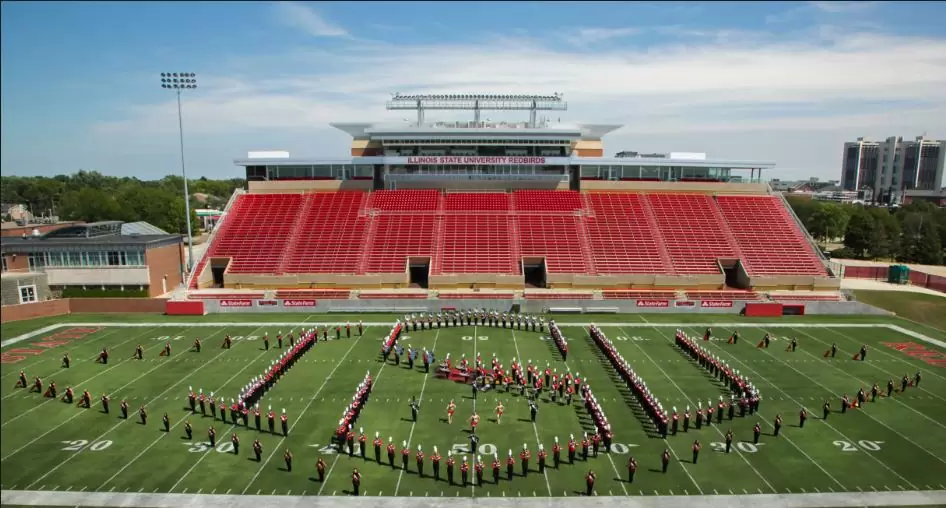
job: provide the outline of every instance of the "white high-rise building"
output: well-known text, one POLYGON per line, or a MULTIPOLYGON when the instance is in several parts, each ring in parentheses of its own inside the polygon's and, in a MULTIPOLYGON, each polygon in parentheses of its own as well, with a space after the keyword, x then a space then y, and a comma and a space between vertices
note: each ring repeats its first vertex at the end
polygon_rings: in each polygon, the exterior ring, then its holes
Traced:
POLYGON ((912 190, 939 190, 943 184, 944 166, 946 166, 946 141, 930 140, 920 136, 913 141, 904 141, 902 137, 889 137, 884 141, 872 141, 859 138, 855 141, 845 143, 842 158, 841 187, 847 191, 870 190, 875 201, 886 202, 898 202, 902 200, 903 191, 912 190))

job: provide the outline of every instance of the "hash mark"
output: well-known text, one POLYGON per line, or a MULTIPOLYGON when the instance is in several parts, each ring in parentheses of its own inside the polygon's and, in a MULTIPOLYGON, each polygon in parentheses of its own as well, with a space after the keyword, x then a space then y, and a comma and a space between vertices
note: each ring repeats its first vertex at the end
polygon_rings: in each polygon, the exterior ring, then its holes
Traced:
POLYGON ((71 491, 72 487, 73 488, 71 485, 65 490, 66 492, 71 491))
POLYGON ((182 493, 186 494, 187 490, 187 488, 184 488, 182 492, 182 493))
POLYGON ((127 493, 130 489, 131 488, 125 488, 127 489, 123 492, 127 493))
POLYGON ((905 489, 904 488, 902 485, 898 485, 898 487, 901 491, 905 489))
POLYGON ((734 495, 733 491, 731 490, 733 489, 729 489, 729 491, 730 495, 734 495))
POLYGON ((261 493, 261 489, 258 489, 257 493, 256 494, 256 495, 260 495, 261 493))
POLYGON ((271 494, 271 495, 275 495, 276 490, 274 489, 271 494))
POLYGON ((871 488, 874 492, 878 492, 876 488, 876 486, 875 488, 872 484, 871 488))
POLYGON ((45 486, 45 484, 44 484, 37 490, 43 490, 43 489, 45 486))
POLYGON ((805 489, 804 488, 800 488, 801 492, 803 493, 807 493, 805 489))
POLYGON ((333 491, 332 495, 334 496, 336 494, 337 490, 335 491, 333 491))
POLYGON ((197 494, 200 494, 202 492, 202 488, 200 488, 197 492, 197 494))
POLYGON ((291 495, 291 490, 287 490, 287 496, 290 495, 291 495))
POLYGON ((84 492, 86 490, 87 486, 83 486, 83 487, 80 491, 80 492, 84 492))
POLYGON ((816 493, 820 493, 820 490, 816 487, 814 487, 814 489, 816 493))
POLYGON ((884 487, 887 491, 891 491, 893 490, 888 487, 890 486, 885 485, 884 487))
POLYGON ((57 485, 53 487, 52 491, 57 491, 59 487, 58 485, 57 485))
POLYGON ((210 494, 215 494, 216 490, 217 489, 213 489, 212 493, 210 494))
POLYGON ((109 492, 113 492, 115 489, 114 485, 109 491, 109 492))
POLYGON ((227 493, 225 494, 229 495, 231 493, 232 489, 228 489, 227 493))
MULTIPOLYGON (((747 490, 745 488, 743 489, 744 493, 744 494, 748 494, 747 490)), ((672 495, 672 490, 671 493, 672 495)))

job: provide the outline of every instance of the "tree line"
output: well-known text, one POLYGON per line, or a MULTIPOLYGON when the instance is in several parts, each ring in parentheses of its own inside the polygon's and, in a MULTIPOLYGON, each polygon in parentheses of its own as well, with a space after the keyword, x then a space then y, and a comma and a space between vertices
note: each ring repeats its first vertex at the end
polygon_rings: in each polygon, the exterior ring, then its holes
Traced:
POLYGON ((922 201, 914 202, 897 208, 869 207, 862 205, 815 201, 804 197, 786 195, 787 201, 813 237, 823 246, 840 241, 844 246, 831 252, 832 256, 843 258, 893 260, 901 262, 935 265, 944 265, 944 251, 946 247, 946 209, 937 207, 931 203, 922 201))
MULTIPOLYGON (((34 216, 57 216, 62 220, 93 222, 108 220, 117 220, 129 222, 145 221, 171 233, 186 234, 187 230, 183 191, 183 178, 179 176, 167 176, 159 180, 143 180, 133 177, 115 177, 103 175, 96 171, 81 170, 71 175, 59 175, 51 177, 0 176, 0 203, 26 205, 34 216)), ((202 178, 188 180, 191 203, 193 233, 197 234, 198 224, 195 209, 205 207, 222 209, 236 188, 245 186, 245 179, 213 180, 202 178), (205 203, 194 199, 194 194, 208 194, 205 203)))

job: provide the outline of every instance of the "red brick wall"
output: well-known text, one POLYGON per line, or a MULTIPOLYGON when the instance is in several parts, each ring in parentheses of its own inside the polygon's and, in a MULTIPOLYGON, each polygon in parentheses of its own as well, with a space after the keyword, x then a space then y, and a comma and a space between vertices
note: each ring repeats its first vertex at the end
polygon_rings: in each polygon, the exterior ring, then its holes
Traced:
POLYGON ((183 282, 181 270, 183 262, 183 244, 176 244, 158 248, 145 250, 145 262, 149 270, 149 297, 160 296, 163 292, 162 280, 167 276, 167 290, 171 291, 183 282))
POLYGON ((165 311, 166 299, 150 298, 71 298, 69 301, 69 308, 71 313, 156 313, 163 314, 165 311))
POLYGON ((2 323, 52 316, 64 315, 70 313, 70 304, 69 300, 51 300, 47 301, 2 307, 0 311, 0 321, 2 323))
POLYGON ((42 234, 68 226, 84 223, 80 221, 75 222, 69 222, 58 224, 36 225, 32 225, 20 227, 16 227, 0 230, 0 236, 7 237, 20 237, 24 232, 28 235, 32 235, 32 231, 36 229, 42 234))
POLYGON ((28 271, 28 255, 24 254, 8 254, 3 256, 6 258, 7 268, 10 271, 28 271))

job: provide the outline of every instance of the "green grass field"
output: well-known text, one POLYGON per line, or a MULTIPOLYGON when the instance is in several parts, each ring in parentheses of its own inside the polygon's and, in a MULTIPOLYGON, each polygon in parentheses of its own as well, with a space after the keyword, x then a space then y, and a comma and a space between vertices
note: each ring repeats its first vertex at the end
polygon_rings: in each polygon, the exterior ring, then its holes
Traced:
MULTIPOLYGON (((729 316, 597 317, 593 318, 668 409, 717 399, 726 390, 673 346, 674 323, 688 323, 687 333, 700 336, 707 322, 721 339, 702 343, 750 378, 763 393, 760 413, 668 437, 666 441, 655 437, 650 426, 639 419, 632 399, 581 326, 562 326, 571 348, 568 362, 537 333, 482 327, 465 327, 407 333, 402 345, 436 350, 437 359, 497 355, 507 368, 512 358, 580 373, 591 385, 613 427, 616 444, 610 453, 538 474, 535 453, 540 442, 550 451, 555 437, 563 442, 592 428, 579 399, 569 406, 542 400, 536 426, 530 422, 527 402, 516 393, 483 392, 475 403, 482 418, 479 432, 482 454, 518 455, 524 443, 534 452, 528 476, 506 480, 505 467, 497 485, 487 467, 487 484, 462 488, 446 482, 445 462, 437 482, 428 461, 424 477, 418 476, 413 455, 419 443, 425 452, 456 450, 462 458, 469 442, 465 422, 475 407, 468 387, 415 369, 380 362, 377 349, 390 324, 369 326, 363 337, 318 343, 261 401, 278 412, 285 408, 291 420, 288 438, 190 414, 186 398, 189 386, 229 397, 279 355, 278 349, 262 350, 262 334, 287 333, 300 316, 213 316, 190 320, 135 316, 85 316, 4 326, 4 339, 50 324, 66 325, 3 348, 0 478, 2 489, 76 492, 303 495, 347 495, 353 467, 363 472, 363 496, 561 497, 583 495, 583 476, 590 468, 598 474, 597 495, 782 494, 946 489, 946 363, 930 364, 923 360, 946 357, 945 350, 883 326, 893 320, 863 317, 750 320, 729 316), (341 413, 365 373, 371 371, 377 385, 356 426, 397 444, 396 468, 376 464, 371 449, 365 459, 337 454, 328 444, 341 413), (921 385, 846 414, 838 413, 840 396, 918 371, 924 373, 921 385), (13 387, 19 370, 57 383, 61 393, 68 384, 93 394, 93 409, 83 409, 13 387), (85 338, 63 339, 61 332, 97 323, 85 338), (326 483, 316 481, 314 464, 320 456, 329 464, 326 483), (417 424, 411 423, 408 402, 413 395, 423 401, 417 424), (668 473, 661 473, 659 456, 666 446, 675 456, 668 473), (412 451, 408 471, 400 469, 401 442, 407 440, 412 451), (732 454, 718 451, 730 427, 737 437, 732 454), (629 454, 641 463, 633 484, 626 481, 629 454), (698 465, 690 463, 690 447, 695 438, 704 444, 698 465), (91 361, 104 345, 114 352, 107 366, 91 361), (754 347, 767 330, 778 338, 767 351, 754 347), (219 433, 216 451, 203 444, 210 424, 219 433), (453 425, 447 425, 445 406, 453 398, 459 407, 453 425), (786 420, 780 438, 769 435, 777 412, 786 420), (250 444, 258 437, 264 448, 262 463, 254 461, 250 444), (503 401, 507 412, 500 425, 492 421, 497 399, 503 401), (295 456, 292 473, 285 471, 281 453, 288 447, 295 456), (784 336, 797 336, 801 346, 795 353, 785 352, 784 336), (863 342, 871 347, 867 362, 850 359, 863 342), (812 415, 804 429, 797 428, 797 413, 803 405, 812 415), (105 392, 112 397, 112 414, 103 414, 98 399, 105 392), (119 418, 118 403, 124 397, 132 409, 127 421, 119 418), (752 445, 752 426, 759 421, 764 431, 760 445, 752 445), (884 347, 883 342, 916 343, 926 350, 884 347), (241 438, 240 456, 229 452, 232 431, 241 438), (149 411, 148 425, 139 424, 136 409, 144 403, 149 411), (130 360, 136 343, 145 345, 145 361, 130 360), (239 337, 230 351, 218 348, 226 334, 239 337), (737 346, 725 343, 735 326, 744 338, 737 346), (166 339, 176 347, 171 357, 157 356, 166 339), (833 341, 841 350, 835 359, 821 356, 833 341), (184 420, 194 424, 194 442, 184 439, 184 420), (820 419, 824 399, 835 409, 826 422, 820 419), (203 353, 186 351, 198 336, 204 341, 203 353), (60 369, 62 352, 70 351, 73 367, 60 369), (170 415, 171 433, 162 432, 161 414, 170 415), (49 341, 58 333, 62 344, 49 341)), ((897 324, 942 341, 944 335, 897 320, 897 324)), ((369 315, 365 321, 390 323, 389 317, 369 315)), ((560 319, 587 324, 587 315, 560 319)), ((312 315, 308 322, 323 321, 327 316, 312 315)))

